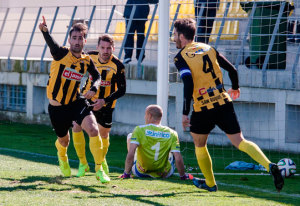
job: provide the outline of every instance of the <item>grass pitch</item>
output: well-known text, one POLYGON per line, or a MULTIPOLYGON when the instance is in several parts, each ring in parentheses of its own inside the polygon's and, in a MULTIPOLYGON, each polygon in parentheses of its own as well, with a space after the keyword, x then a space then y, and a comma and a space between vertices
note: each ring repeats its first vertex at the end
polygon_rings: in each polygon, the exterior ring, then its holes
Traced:
MULTIPOLYGON (((112 181, 108 184, 102 184, 97 181, 93 172, 87 174, 87 176, 80 178, 73 177, 69 178, 63 178, 60 173, 56 157, 56 150, 54 144, 56 138, 54 133, 50 127, 38 125, 28 125, 6 122, 0 122, 0 174, 0 205, 93 205, 97 204, 106 205, 220 205, 299 205, 300 199, 300 178, 299 176, 286 179, 284 190, 280 193, 276 192, 270 176, 244 176, 218 175, 216 178, 219 188, 218 193, 210 193, 204 190, 200 190, 192 185, 191 181, 181 181, 176 175, 167 180, 137 179, 121 180, 117 178, 123 171, 126 154, 126 137, 112 136, 109 151, 107 158, 111 173, 110 176, 112 181)), ((68 151, 69 158, 75 160, 77 159, 72 143, 68 151)), ((72 174, 76 175, 78 162, 71 160, 72 174)), ((185 159, 187 164, 192 165, 196 164, 195 159, 191 157, 185 159)), ((88 151, 88 158, 89 162, 93 162, 90 154, 88 151)), ((221 168, 217 171, 221 172, 221 168)))

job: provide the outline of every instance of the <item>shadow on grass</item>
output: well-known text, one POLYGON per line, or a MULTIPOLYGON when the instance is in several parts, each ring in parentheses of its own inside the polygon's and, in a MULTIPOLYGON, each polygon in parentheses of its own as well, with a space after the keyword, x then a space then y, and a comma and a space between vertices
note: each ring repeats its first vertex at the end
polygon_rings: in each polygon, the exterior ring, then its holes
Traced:
MULTIPOLYGON (((26 190, 24 191, 31 190, 40 190, 44 189, 43 186, 51 184, 58 185, 63 185, 68 187, 66 188, 47 188, 47 190, 56 192, 63 191, 67 191, 78 190, 90 193, 98 193, 99 191, 93 188, 96 186, 90 186, 74 184, 68 184, 62 181, 68 179, 60 176, 28 176, 28 177, 18 180, 10 178, 0 178, 11 182, 10 185, 12 185, 16 184, 16 186, 2 187, 0 187, 0 191, 6 191, 10 192, 18 190, 26 190), (30 185, 18 185, 21 184, 30 184, 28 183, 33 183, 30 185)), ((106 187, 105 186, 97 185, 97 187, 102 188, 106 187)))

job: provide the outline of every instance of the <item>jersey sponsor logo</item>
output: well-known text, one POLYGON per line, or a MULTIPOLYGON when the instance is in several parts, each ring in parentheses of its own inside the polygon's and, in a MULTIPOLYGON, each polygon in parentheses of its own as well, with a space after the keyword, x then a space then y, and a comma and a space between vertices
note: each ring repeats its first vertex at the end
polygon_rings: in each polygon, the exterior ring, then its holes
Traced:
POLYGON ((70 80, 80 81, 83 77, 83 74, 82 74, 78 72, 74 69, 72 69, 68 67, 63 71, 62 77, 63 75, 63 78, 70 80))
POLYGON ((196 51, 188 52, 186 52, 187 57, 191 58, 195 57, 196 54, 202 54, 210 50, 210 47, 203 48, 199 48, 199 46, 197 46, 191 49, 196 51))
POLYGON ((158 138, 170 138, 170 133, 168 132, 155 131, 151 130, 146 130, 145 132, 146 136, 148 136, 158 138))
POLYGON ((225 96, 222 92, 222 94, 212 97, 208 99, 203 100, 200 102, 202 106, 206 105, 206 104, 218 102, 220 99, 225 99, 226 98, 226 94, 225 96))
POLYGON ((100 86, 105 87, 111 86, 111 82, 109 81, 101 80, 100 86))
POLYGON ((204 94, 213 92, 214 90, 218 90, 223 88, 223 84, 220 84, 215 87, 212 87, 211 89, 211 87, 207 89, 205 88, 201 88, 198 90, 200 95, 204 95, 204 94))

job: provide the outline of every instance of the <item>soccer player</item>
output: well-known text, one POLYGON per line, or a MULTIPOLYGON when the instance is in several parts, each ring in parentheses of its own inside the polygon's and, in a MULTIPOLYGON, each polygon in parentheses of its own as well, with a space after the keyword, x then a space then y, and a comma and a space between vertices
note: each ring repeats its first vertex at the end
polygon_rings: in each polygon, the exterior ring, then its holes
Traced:
POLYGON ((123 174, 119 178, 130 178, 131 171, 135 177, 152 177, 156 178, 159 177, 166 178, 170 176, 174 173, 174 166, 168 160, 170 151, 174 156, 177 169, 180 175, 180 178, 184 180, 189 178, 189 175, 185 174, 184 169, 183 159, 180 152, 180 146, 177 132, 166 126, 161 126, 161 120, 163 111, 161 107, 157 105, 150 105, 146 108, 145 115, 145 125, 136 126, 131 137, 127 139, 128 148, 128 152, 125 163, 125 169, 123 174), (134 157, 137 149, 137 160, 134 162, 134 157))
POLYGON ((195 21, 192 19, 180 19, 175 22, 174 39, 177 48, 182 50, 174 57, 175 64, 179 72, 184 85, 184 100, 182 120, 183 128, 190 127, 190 133, 194 140, 196 157, 200 168, 206 180, 194 178, 193 183, 198 187, 210 191, 217 191, 217 187, 214 176, 212 166, 212 161, 206 146, 209 133, 216 125, 225 132, 227 136, 235 147, 244 152, 267 169, 273 176, 275 186, 278 191, 282 189, 284 182, 277 165, 271 162, 264 154, 256 144, 245 139, 241 131, 233 106, 231 97, 235 100, 240 96, 240 92, 237 72, 233 65, 221 54, 215 48, 203 43, 197 43, 193 41, 195 33, 195 21), (226 92, 223 83, 221 67, 228 71, 230 79, 233 87, 226 92), (190 120, 188 116, 190 110, 190 105, 192 97, 194 102, 193 107, 194 108, 190 120))
MULTIPOLYGON (((96 67, 101 75, 101 81, 100 88, 97 92, 95 96, 91 99, 94 103, 94 110, 93 112, 97 120, 98 126, 102 140, 103 144, 103 148, 101 151, 104 160, 102 164, 102 168, 108 176, 109 170, 105 157, 108 151, 109 143, 109 134, 111 129, 112 123, 112 116, 116 103, 117 99, 123 96, 126 91, 126 87, 125 70, 124 66, 121 62, 116 56, 112 54, 114 50, 114 40, 109 34, 105 34, 99 37, 98 42, 97 51, 92 51, 88 53, 91 57, 96 67)), ((80 126, 76 124, 73 128, 73 139, 75 148, 80 161, 79 168, 77 176, 80 177, 85 175, 85 172, 89 171, 89 167, 86 159, 85 150, 85 140, 84 135, 80 126)), ((83 89, 83 94, 86 94, 90 89, 92 85, 92 78, 89 78, 86 83, 85 87, 83 89)))
POLYGON ((48 31, 45 18, 43 16, 43 22, 38 25, 43 35, 53 57, 47 88, 47 96, 49 100, 49 105, 48 110, 52 125, 58 138, 55 143, 58 153, 59 164, 61 171, 65 177, 71 177, 71 172, 66 151, 70 141, 69 129, 74 121, 82 127, 88 134, 90 138, 90 148, 93 155, 97 170, 96 177, 97 179, 106 178, 103 174, 104 172, 100 170, 100 166, 103 160, 101 153, 102 142, 94 115, 92 113, 87 100, 93 97, 97 92, 101 79, 100 75, 90 57, 82 52, 86 42, 87 26, 80 23, 74 24, 69 33, 69 40, 70 48, 59 46, 52 38, 48 31), (93 81, 89 91, 84 94, 83 97, 80 97, 80 81, 87 71, 93 77, 93 81))

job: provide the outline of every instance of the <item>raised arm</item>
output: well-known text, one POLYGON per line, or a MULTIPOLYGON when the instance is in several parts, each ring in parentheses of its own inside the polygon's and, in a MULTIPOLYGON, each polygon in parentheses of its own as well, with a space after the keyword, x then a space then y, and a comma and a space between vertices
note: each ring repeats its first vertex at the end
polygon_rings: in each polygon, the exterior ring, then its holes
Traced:
POLYGON ((50 49, 50 51, 54 59, 55 60, 59 60, 65 56, 68 52, 68 49, 60 47, 58 44, 52 37, 49 33, 47 26, 46 21, 44 16, 42 16, 43 20, 42 23, 39 24, 39 28, 41 31, 43 35, 46 42, 50 49))

